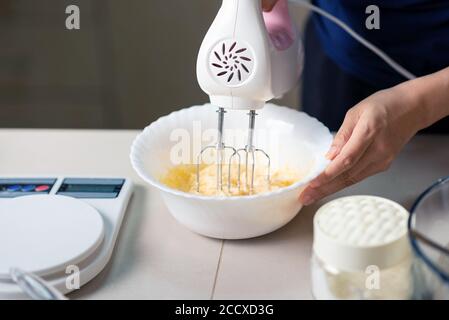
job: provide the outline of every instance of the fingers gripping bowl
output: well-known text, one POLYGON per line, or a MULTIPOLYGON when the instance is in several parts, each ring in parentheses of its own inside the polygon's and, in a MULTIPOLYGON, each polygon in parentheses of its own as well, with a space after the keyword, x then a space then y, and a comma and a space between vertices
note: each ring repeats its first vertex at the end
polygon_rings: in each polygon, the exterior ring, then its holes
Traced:
MULTIPOLYGON (((328 129, 318 121, 302 112, 269 104, 259 111, 256 133, 257 144, 267 151, 272 159, 272 168, 292 168, 301 173, 301 179, 288 186, 271 191, 253 195, 227 197, 222 195, 210 196, 184 192, 168 187, 161 182, 161 178, 181 160, 184 164, 195 164, 197 151, 214 140, 206 136, 216 127, 216 115, 212 106, 206 105, 187 108, 162 117, 147 127, 137 136, 132 145, 130 158, 133 167, 142 179, 159 190, 171 214, 182 224, 193 231, 206 236, 224 239, 239 239, 255 237, 269 233, 283 226, 295 217, 302 207, 298 197, 307 184, 324 170, 328 163, 325 156, 332 142, 332 136, 328 129)), ((245 115, 244 111, 233 111, 226 114, 226 123, 225 138, 227 142, 232 141, 236 145, 244 145, 241 129, 246 127, 245 115)))

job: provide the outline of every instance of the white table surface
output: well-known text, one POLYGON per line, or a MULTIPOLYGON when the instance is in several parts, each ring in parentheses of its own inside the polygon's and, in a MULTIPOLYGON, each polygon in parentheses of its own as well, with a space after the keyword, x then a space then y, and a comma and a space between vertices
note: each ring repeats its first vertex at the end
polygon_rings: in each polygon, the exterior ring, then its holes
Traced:
MULTIPOLYGON (((293 221, 283 228, 266 236, 249 240, 223 241, 206 238, 193 233, 177 223, 168 212, 157 191, 143 182, 134 172, 130 165, 128 156, 131 142, 139 131, 81 130, 0 130, 0 175, 91 175, 129 176, 136 184, 134 195, 130 203, 114 254, 108 266, 93 280, 68 297, 75 299, 307 299, 311 299, 309 262, 312 242, 312 218, 315 211, 324 202, 303 209, 293 221)), ((386 197, 398 202, 409 208, 416 197, 428 186, 438 178, 449 175, 449 136, 420 136, 413 139, 405 148, 388 172, 376 176, 331 197, 358 194, 368 194, 386 197)))

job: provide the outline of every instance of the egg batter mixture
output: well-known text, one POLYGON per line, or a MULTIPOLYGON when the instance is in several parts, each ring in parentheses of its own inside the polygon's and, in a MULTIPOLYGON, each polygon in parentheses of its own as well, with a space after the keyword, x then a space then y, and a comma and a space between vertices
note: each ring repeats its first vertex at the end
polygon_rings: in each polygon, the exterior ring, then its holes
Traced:
MULTIPOLYGON (((250 191, 246 183, 245 171, 245 166, 241 165, 240 188, 238 188, 238 165, 236 164, 231 166, 231 187, 228 191, 228 165, 223 165, 223 190, 217 191, 216 176, 216 164, 207 165, 203 163, 200 167, 200 184, 199 193, 197 190, 197 169, 196 165, 181 165, 171 168, 160 181, 169 187, 185 192, 210 196, 222 195, 227 196, 236 196, 249 195, 250 191)), ((289 186, 300 180, 304 176, 299 171, 288 168, 282 168, 271 173, 270 181, 268 182, 266 178, 267 170, 256 169, 254 180, 254 188, 252 194, 257 194, 266 192, 289 186)))

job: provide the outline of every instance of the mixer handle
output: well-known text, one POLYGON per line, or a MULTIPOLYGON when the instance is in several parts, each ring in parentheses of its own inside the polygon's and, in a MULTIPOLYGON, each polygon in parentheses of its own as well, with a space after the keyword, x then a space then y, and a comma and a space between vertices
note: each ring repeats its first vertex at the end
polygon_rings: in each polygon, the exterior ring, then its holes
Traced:
POLYGON ((289 11, 288 0, 279 0, 270 12, 264 12, 263 14, 264 20, 268 34, 275 48, 281 51, 286 50, 292 46, 294 42, 296 37, 295 26, 290 15, 289 11))

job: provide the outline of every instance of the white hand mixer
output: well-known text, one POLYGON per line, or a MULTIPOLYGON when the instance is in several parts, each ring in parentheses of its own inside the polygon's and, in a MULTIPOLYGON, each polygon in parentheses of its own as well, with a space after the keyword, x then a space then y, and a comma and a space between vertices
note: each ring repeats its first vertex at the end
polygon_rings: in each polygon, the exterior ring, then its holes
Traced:
MULTIPOLYGON (((255 125, 256 110, 262 108, 266 102, 274 98, 278 98, 294 87, 302 69, 303 57, 302 48, 296 28, 290 16, 287 0, 279 0, 271 12, 262 12, 261 0, 223 0, 222 6, 205 37, 199 52, 197 63, 197 76, 200 87, 208 94, 212 105, 218 106, 218 138, 216 144, 203 148, 198 156, 197 163, 197 192, 200 186, 200 167, 203 153, 209 149, 215 149, 217 170, 217 191, 223 190, 223 176, 224 152, 227 148, 233 152, 229 160, 228 177, 228 189, 231 189, 231 166, 234 156, 238 159, 237 184, 240 191, 240 154, 244 152, 247 190, 252 193, 254 186, 255 162, 255 153, 260 153, 267 158, 267 182, 270 183, 270 157, 266 152, 255 147, 253 142, 255 125), (249 110, 249 127, 246 147, 239 149, 226 145, 223 140, 223 130, 225 109, 249 110), (249 157, 251 157, 251 170, 249 170, 249 157)), ((291 2, 301 5, 325 17, 338 25, 407 79, 412 79, 416 77, 403 68, 381 50, 356 33, 345 23, 323 10, 303 0, 291 0, 291 2)))
POLYGON ((222 6, 204 39, 198 55, 197 68, 197 75, 200 86, 210 97, 211 104, 218 107, 218 138, 216 144, 203 148, 198 156, 197 163, 197 188, 199 192, 200 178, 200 167, 203 153, 209 149, 216 149, 217 181, 217 190, 223 190, 223 176, 224 152, 227 148, 233 152, 229 159, 228 178, 228 188, 231 189, 231 165, 235 156, 238 160, 238 185, 240 189, 240 153, 244 153, 247 189, 251 194, 254 187, 256 153, 262 154, 267 160, 266 181, 270 182, 270 157, 266 152, 254 146, 254 135, 256 110, 262 108, 266 102, 274 98, 278 98, 295 86, 302 67, 302 52, 296 28, 291 19, 289 13, 287 0, 280 0, 271 12, 263 14, 260 0, 223 0, 222 6), (244 148, 238 149, 226 145, 223 140, 223 130, 225 109, 244 110, 249 110, 249 125, 247 143, 244 148))

